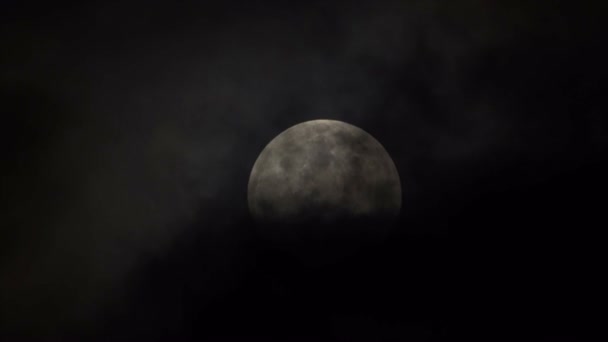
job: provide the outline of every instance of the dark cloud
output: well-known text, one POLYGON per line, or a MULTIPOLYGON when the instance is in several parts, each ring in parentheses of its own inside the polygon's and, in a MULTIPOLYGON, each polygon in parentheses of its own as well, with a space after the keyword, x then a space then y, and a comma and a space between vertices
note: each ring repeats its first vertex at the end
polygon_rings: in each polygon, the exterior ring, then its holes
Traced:
MULTIPOLYGON (((306 120, 321 118, 339 119, 361 127, 376 137, 393 157, 401 175, 404 194, 404 212, 414 231, 445 236, 446 222, 419 223, 427 216, 464 210, 483 193, 574 172, 583 165, 605 161, 606 149, 605 103, 599 90, 606 76, 600 38, 602 5, 555 2, 550 6, 522 1, 470 1, 453 2, 425 1, 246 3, 231 0, 220 4, 189 2, 174 4, 158 1, 125 4, 115 1, 51 4, 7 3, 1 26, 2 53, 0 74, 3 120, 3 214, 0 271, 0 332, 44 334, 101 332, 106 322, 129 321, 136 306, 153 297, 170 302, 179 291, 168 279, 147 293, 138 282, 195 272, 181 296, 183 302, 211 303, 216 294, 229 292, 245 270, 252 237, 246 211, 246 186, 251 167, 265 144, 287 127, 306 120)), ((144 327, 155 322, 173 332, 189 326, 188 303, 157 304, 137 323, 144 327)), ((359 323, 357 312, 336 320, 341 327, 359 323)), ((383 329, 373 319, 359 318, 372 329, 383 329)))

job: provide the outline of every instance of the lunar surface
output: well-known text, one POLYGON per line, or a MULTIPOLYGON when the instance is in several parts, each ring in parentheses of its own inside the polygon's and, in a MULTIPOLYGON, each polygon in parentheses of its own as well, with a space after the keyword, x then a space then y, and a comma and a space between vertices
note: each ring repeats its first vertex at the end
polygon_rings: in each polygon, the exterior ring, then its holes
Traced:
POLYGON ((346 221, 351 222, 374 219, 385 220, 395 218, 399 213, 401 205, 401 187, 398 172, 391 158, 381 144, 369 134, 361 129, 343 122, 332 120, 314 120, 295 125, 281 133, 266 146, 259 156, 253 167, 248 184, 248 202, 251 213, 256 222, 271 224, 332 223, 346 221))

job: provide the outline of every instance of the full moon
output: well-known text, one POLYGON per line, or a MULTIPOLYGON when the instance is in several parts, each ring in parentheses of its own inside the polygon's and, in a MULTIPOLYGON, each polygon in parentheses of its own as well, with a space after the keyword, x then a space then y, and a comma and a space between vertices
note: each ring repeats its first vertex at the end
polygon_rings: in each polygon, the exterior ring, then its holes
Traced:
POLYGON ((255 221, 266 224, 307 224, 312 223, 316 226, 346 221, 350 222, 394 219, 399 214, 401 206, 401 185, 397 170, 390 156, 380 143, 364 130, 344 122, 332 120, 314 120, 298 124, 287 129, 272 140, 263 150, 257 159, 251 172, 248 187, 248 203, 251 214, 255 221))

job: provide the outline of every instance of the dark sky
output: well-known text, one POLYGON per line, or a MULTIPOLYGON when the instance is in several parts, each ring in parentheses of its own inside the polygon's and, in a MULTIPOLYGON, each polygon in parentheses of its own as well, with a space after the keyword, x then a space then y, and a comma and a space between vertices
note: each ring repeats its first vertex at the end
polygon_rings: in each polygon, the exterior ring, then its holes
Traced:
POLYGON ((605 338, 606 306, 605 280, 608 127, 605 93, 599 91, 607 78, 604 22, 608 7, 601 1, 287 1, 141 1, 4 1, 0 8, 0 92, 2 156, 0 247, 0 337, 73 338, 218 339, 388 340, 478 338, 605 338), (259 238, 247 212, 246 191, 249 172, 262 148, 281 131, 297 123, 318 118, 340 119, 368 131, 388 150, 400 172, 403 194, 402 215, 385 241, 342 261, 325 265, 311 265, 277 251, 259 238))

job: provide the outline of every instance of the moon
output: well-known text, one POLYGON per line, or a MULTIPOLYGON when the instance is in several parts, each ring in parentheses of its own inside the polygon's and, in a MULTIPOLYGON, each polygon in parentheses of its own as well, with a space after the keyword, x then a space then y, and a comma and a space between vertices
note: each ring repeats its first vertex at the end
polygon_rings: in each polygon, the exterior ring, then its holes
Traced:
POLYGON ((248 185, 248 203, 250 212, 255 221, 264 224, 300 224, 304 223, 325 224, 348 221, 349 222, 393 219, 398 216, 401 208, 401 185, 399 175, 394 162, 381 144, 368 133, 357 127, 341 121, 321 119, 300 123, 285 130, 272 140, 262 151, 256 161, 251 172, 248 185))

